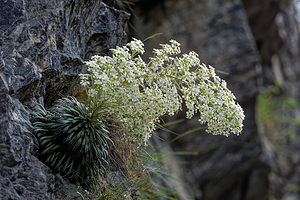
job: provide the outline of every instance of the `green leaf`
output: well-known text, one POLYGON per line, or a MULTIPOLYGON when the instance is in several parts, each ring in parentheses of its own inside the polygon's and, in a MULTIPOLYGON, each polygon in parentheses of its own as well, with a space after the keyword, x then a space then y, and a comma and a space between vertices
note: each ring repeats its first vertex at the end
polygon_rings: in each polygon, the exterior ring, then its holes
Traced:
POLYGON ((164 33, 158 33, 154 34, 144 39, 143 42, 144 42, 155 37, 163 34, 164 33))

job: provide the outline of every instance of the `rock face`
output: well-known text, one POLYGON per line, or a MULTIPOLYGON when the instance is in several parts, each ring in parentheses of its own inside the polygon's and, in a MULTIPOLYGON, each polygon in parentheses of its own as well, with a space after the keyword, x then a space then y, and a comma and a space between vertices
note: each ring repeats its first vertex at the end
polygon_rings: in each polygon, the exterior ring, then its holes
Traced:
MULTIPOLYGON (((0 199, 6 200, 11 199, 52 199, 59 198, 53 193, 62 186, 49 168, 37 159, 38 147, 37 141, 31 133, 30 114, 31 110, 36 103, 43 103, 48 106, 53 104, 56 99, 70 94, 78 82, 78 74, 84 70, 83 62, 95 54, 106 54, 112 48, 118 45, 123 45, 127 39, 124 31, 129 17, 127 13, 112 8, 97 0, 83 1, 69 0, 65 1, 55 0, 28 1, 12 0, 0 0, 0 120, 0 199)), ((68 194, 63 197, 67 198, 68 194)))
POLYGON ((300 71, 300 40, 299 25, 295 18, 295 8, 293 2, 288 0, 266 1, 249 1, 243 0, 250 25, 252 31, 260 54, 262 69, 262 74, 260 82, 263 87, 272 84, 280 83, 280 91, 275 97, 281 101, 273 114, 280 116, 281 120, 279 120, 274 128, 270 130, 262 125, 264 133, 271 144, 274 159, 273 163, 274 173, 270 176, 271 184, 271 194, 273 198, 280 199, 300 199, 300 159, 299 155, 300 145, 300 128, 299 123, 293 123, 300 119, 300 108, 299 104, 300 94, 300 85, 299 81, 300 71), (290 108, 286 108, 282 102, 286 102, 290 100, 299 102, 290 108))
MULTIPOLYGON (((170 171, 185 184, 174 184, 180 192, 179 198, 184 199, 221 200, 264 200, 269 199, 268 191, 270 184, 274 184, 271 188, 271 194, 278 199, 285 198, 300 199, 299 189, 300 181, 300 156, 296 153, 290 155, 287 162, 277 162, 276 158, 281 158, 277 153, 265 148, 268 141, 256 117, 256 98, 259 87, 278 82, 290 83, 288 87, 282 89, 282 96, 287 95, 296 99, 300 98, 299 84, 300 46, 300 37, 293 14, 294 10, 291 0, 230 0, 226 1, 214 0, 205 1, 187 0, 137 0, 136 19, 132 24, 137 32, 136 37, 142 39, 159 32, 164 34, 145 43, 148 50, 172 39, 178 40, 185 52, 193 50, 200 54, 202 61, 215 67, 221 71, 220 75, 227 80, 229 87, 236 95, 246 114, 245 127, 242 135, 228 137, 207 135, 199 131, 187 135, 169 145, 158 143, 167 150, 193 152, 190 156, 168 158, 170 171), (278 164, 279 175, 275 176, 276 181, 269 180, 270 163, 278 164), (179 166, 183 160, 186 164, 179 166)), ((38 160, 38 144, 31 132, 30 112, 38 102, 50 107, 56 99, 71 94, 78 83, 78 74, 85 70, 83 62, 95 54, 107 54, 111 48, 123 44, 126 40, 125 28, 129 15, 124 12, 109 7, 100 0, 25 0, 0 0, 0 156, 0 200, 13 199, 70 199, 77 196, 73 193, 76 186, 67 183, 59 176, 52 173, 50 169, 38 160)), ((197 117, 169 128, 179 133, 191 130, 197 126, 197 117)), ((286 140, 285 147, 290 153, 300 149, 299 143, 286 140)), ((299 108, 294 110, 292 116, 300 118, 299 108)), ((173 139, 172 135, 163 132, 162 138, 173 139)), ((293 127, 299 137, 299 126, 293 127)), ((174 118, 184 118, 184 112, 174 118)), ((116 2, 108 0, 111 4, 116 2)))
MULTIPOLYGON (((187 183, 186 192, 192 199, 211 200, 226 199, 230 200, 245 199, 251 199, 264 200, 268 199, 270 165, 272 161, 272 153, 265 148, 265 137, 256 122, 256 96, 260 86, 267 82, 275 82, 275 76, 271 67, 271 57, 275 55, 281 64, 280 69, 284 70, 284 77, 292 81, 297 81, 298 70, 296 66, 299 59, 299 37, 293 16, 289 11, 293 9, 291 1, 246 1, 234 0, 226 1, 212 0, 208 1, 176 0, 153 1, 141 0, 136 9, 136 19, 133 23, 136 29, 136 37, 142 39, 156 33, 164 34, 153 39, 146 46, 150 49, 159 47, 158 43, 165 43, 172 38, 180 42, 185 52, 193 50, 197 52, 204 63, 212 65, 221 71, 220 75, 227 80, 229 87, 233 91, 244 110, 246 116, 243 134, 239 137, 233 136, 226 138, 219 136, 211 136, 200 132, 189 134, 174 142, 170 145, 173 151, 182 151, 193 152, 198 155, 176 158, 187 162, 182 167, 181 177, 187 183)), ((196 127, 197 119, 192 119, 170 128, 178 133, 183 133, 196 127)), ((169 139, 175 137, 163 132, 162 136, 169 139)), ((183 112, 176 118, 184 118, 183 112)), ((294 94, 299 94, 294 86, 294 94)))

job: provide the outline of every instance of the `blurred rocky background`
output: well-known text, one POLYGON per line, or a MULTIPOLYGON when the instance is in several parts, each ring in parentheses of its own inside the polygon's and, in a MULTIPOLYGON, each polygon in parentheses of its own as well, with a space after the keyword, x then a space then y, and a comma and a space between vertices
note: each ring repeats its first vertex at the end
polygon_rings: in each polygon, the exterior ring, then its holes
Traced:
MULTIPOLYGON (((233 91, 245 111, 246 117, 243 134, 238 137, 210 136, 201 131, 196 118, 180 122, 167 128, 180 134, 185 133, 180 139, 173 140, 177 136, 167 132, 159 131, 159 137, 153 136, 153 143, 162 151, 187 152, 186 156, 173 156, 165 160, 165 164, 172 176, 177 179, 173 183, 179 192, 179 198, 184 199, 213 200, 265 200, 269 199, 300 200, 300 194, 300 78, 300 38, 295 1, 289 0, 129 0, 109 0, 105 1, 95 0, 0 0, 0 199, 69 199, 73 198, 68 190, 76 190, 75 186, 67 183, 37 159, 38 146, 30 124, 30 112, 37 103, 52 105, 56 99, 71 94, 78 83, 78 74, 84 70, 83 62, 95 54, 107 54, 112 47, 125 44, 128 38, 125 31, 131 36, 142 39, 157 33, 163 33, 145 42, 149 57, 149 50, 173 39, 181 43, 183 52, 196 51, 203 62, 217 68, 221 77, 227 80, 229 88, 233 91)), ((166 119, 164 121, 182 119, 186 116, 180 112, 176 117, 166 119)))
MULTIPOLYGON (((188 198, 206 200, 234 200, 243 199, 247 200, 282 199, 300 199, 300 159, 299 152, 300 142, 299 121, 300 117, 299 108, 300 93, 299 89, 300 61, 300 37, 295 2, 288 0, 232 0, 228 1, 212 0, 208 1, 198 0, 179 0, 147 1, 138 1, 132 21, 133 31, 132 35, 138 38, 143 39, 155 33, 163 34, 146 42, 146 49, 158 48, 160 43, 165 43, 172 38, 180 42, 184 53, 193 50, 197 52, 204 63, 212 65, 219 70, 219 75, 228 81, 229 88, 236 94, 237 99, 245 110, 246 117, 244 130, 241 136, 232 136, 228 138, 208 135, 197 129, 197 117, 192 120, 188 120, 169 128, 179 134, 187 134, 177 140, 173 140, 178 136, 161 131, 160 135, 163 139, 158 146, 178 152, 195 153, 189 156, 178 156, 173 158, 175 162, 168 160, 167 166, 176 178, 180 179, 183 183, 176 183, 178 190, 183 191, 182 199, 188 198)), ((176 117, 168 120, 183 119, 185 114, 181 113, 176 117)))

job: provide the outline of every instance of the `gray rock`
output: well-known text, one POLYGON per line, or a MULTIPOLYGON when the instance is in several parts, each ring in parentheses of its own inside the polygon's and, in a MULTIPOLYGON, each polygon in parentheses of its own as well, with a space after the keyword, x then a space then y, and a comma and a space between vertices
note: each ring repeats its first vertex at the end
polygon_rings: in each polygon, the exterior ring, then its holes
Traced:
POLYGON ((1 97, 0 107, 3 114, 0 119, 1 140, 0 149, 1 154, 0 159, 1 176, 0 183, 0 195, 1 199, 51 199, 51 190, 53 193, 54 187, 53 182, 54 178, 49 169, 35 157, 31 154, 34 147, 34 139, 30 132, 31 129, 29 120, 30 116, 29 113, 20 102, 20 101, 11 97, 7 94, 3 94, 1 97))
MULTIPOLYGON (((228 137, 208 135, 200 131, 185 136, 171 144, 172 151, 194 152, 196 155, 178 157, 186 164, 178 167, 183 169, 181 176, 184 183, 188 183, 185 189, 187 194, 193 199, 210 200, 221 200, 253 199, 264 200, 268 199, 268 179, 271 157, 265 148, 256 124, 255 109, 255 100, 258 89, 257 84, 261 69, 260 56, 255 41, 248 23, 248 19, 242 2, 238 0, 224 1, 214 0, 202 1, 164 0, 152 5, 151 9, 142 6, 137 9, 138 16, 135 24, 137 31, 137 37, 142 39, 154 33, 162 33, 164 34, 153 39, 146 44, 148 51, 154 47, 157 48, 159 43, 165 43, 172 39, 179 41, 182 45, 183 52, 196 51, 203 63, 212 65, 221 71, 220 76, 227 80, 229 88, 233 91, 245 112, 246 118, 244 123, 245 127, 241 136, 232 136, 228 137)), ((185 121, 169 129, 182 134, 199 126, 197 118, 185 121)), ((164 132, 161 137, 165 137, 167 141, 175 137, 164 132)), ((185 118, 185 113, 180 113, 175 119, 185 118)))
MULTIPOLYGON (((289 99, 299 102, 300 96, 300 67, 300 41, 299 24, 295 17, 295 7, 292 0, 280 1, 256 1, 258 0, 249 1, 243 0, 248 15, 249 23, 257 44, 261 59, 263 73, 260 81, 262 86, 266 86, 278 83, 280 83, 280 91, 275 98, 282 101, 289 99)), ((277 199, 300 199, 300 161, 299 157, 300 145, 300 125, 293 123, 293 120, 300 118, 300 106, 298 105, 286 110, 281 104, 273 111, 275 116, 279 116, 282 120, 276 123, 274 130, 265 130, 267 136, 266 140, 273 145, 274 162, 273 171, 270 181, 270 186, 271 195, 277 199), (294 138, 290 137, 291 132, 295 133, 294 138), (279 136, 281 138, 276 140, 279 136)))
MULTIPOLYGON (((243 134, 238 138, 234 137, 226 138, 213 136, 197 133, 187 135, 171 145, 174 151, 190 151, 199 154, 195 156, 177 158, 173 160, 181 159, 189 163, 184 165, 181 178, 190 184, 186 187, 186 192, 196 199, 268 199, 268 191, 270 191, 270 196, 279 199, 287 198, 299 199, 299 151, 300 147, 299 142, 299 125, 291 122, 300 118, 300 105, 286 111, 279 106, 273 114, 285 119, 275 123, 274 131, 265 135, 264 126, 256 119, 256 101, 257 93, 262 87, 281 83, 280 91, 276 96, 279 100, 292 99, 299 103, 300 93, 299 89, 300 63, 300 42, 299 25, 295 18, 295 8, 292 0, 241 0, 221 1, 217 0, 205 1, 196 1, 170 0, 158 1, 140 0, 137 9, 137 16, 134 23, 137 31, 136 37, 143 38, 155 33, 164 33, 148 42, 148 50, 157 47, 159 43, 165 43, 170 39, 178 40, 182 45, 184 52, 196 50, 204 63, 209 64, 229 74, 219 74, 227 80, 230 89, 234 92, 245 111, 246 117, 243 134), (291 130, 295 133, 294 139, 288 136, 291 130), (274 172, 269 174, 271 164, 274 172)), ((180 133, 194 128, 197 121, 196 119, 183 122, 172 129, 180 133)), ((163 137, 169 139, 174 137, 164 133, 163 137)), ((182 113, 174 119, 184 118, 184 114, 182 113)))
POLYGON ((84 71, 84 61, 88 59, 95 54, 106 54, 117 45, 123 45, 127 38, 124 31, 129 17, 127 13, 112 8, 100 1, 48 0, 36 1, 32 0, 24 1, 0 0, 0 114, 0 199, 57 199, 64 198, 56 191, 63 187, 56 179, 51 170, 37 159, 38 153, 38 144, 35 138, 31 133, 32 129, 30 122, 30 112, 37 102, 52 105, 58 98, 72 94, 73 90, 78 84, 78 74, 84 71))

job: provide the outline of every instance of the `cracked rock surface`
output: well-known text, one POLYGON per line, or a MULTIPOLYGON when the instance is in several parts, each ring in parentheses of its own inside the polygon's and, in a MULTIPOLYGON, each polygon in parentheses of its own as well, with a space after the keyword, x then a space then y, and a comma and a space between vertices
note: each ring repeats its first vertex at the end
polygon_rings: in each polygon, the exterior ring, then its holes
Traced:
POLYGON ((0 0, 0 135, 0 199, 6 200, 11 199, 15 200, 20 199, 57 199, 72 198, 75 186, 63 184, 64 180, 52 174, 51 170, 37 159, 38 153, 38 144, 32 133, 32 128, 30 122, 30 112, 38 102, 50 107, 60 97, 70 95, 78 83, 78 74, 84 71, 84 61, 88 59, 95 54, 107 54, 110 49, 118 45, 123 45, 127 39, 125 29, 129 14, 110 7, 101 1, 94 0, 86 1, 68 0, 64 1, 56 0, 28 0, 24 1, 16 0, 0 0), (57 192, 60 190, 65 192, 57 192))

